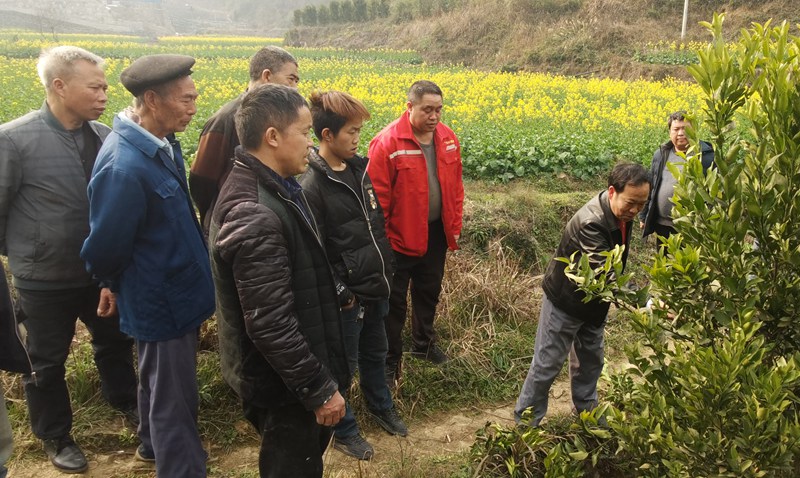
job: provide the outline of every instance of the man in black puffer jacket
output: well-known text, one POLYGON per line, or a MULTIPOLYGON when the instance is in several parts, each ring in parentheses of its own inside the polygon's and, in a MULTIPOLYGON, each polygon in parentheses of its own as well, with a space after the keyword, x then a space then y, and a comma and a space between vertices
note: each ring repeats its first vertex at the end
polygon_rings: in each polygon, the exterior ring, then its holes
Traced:
MULTIPOLYGON (((347 93, 330 91, 313 93, 310 99, 314 132, 320 142, 319 150, 312 150, 308 170, 299 180, 307 195, 321 232, 321 237, 335 274, 342 284, 340 299, 350 371, 360 373, 359 383, 371 415, 389 434, 405 436, 408 430, 394 408, 391 393, 385 379, 385 364, 388 347, 384 323, 389 306, 388 301, 393 270, 393 254, 385 234, 384 216, 366 169, 367 159, 356 155, 362 125, 370 116, 363 104, 347 93)), ((334 429, 336 449, 361 460, 370 459, 374 453, 372 446, 361 436, 353 412, 348 405, 346 415, 334 429)))
POLYGON ((345 414, 345 402, 338 390, 348 388, 350 378, 344 348, 338 298, 334 279, 310 209, 301 188, 293 177, 306 169, 310 143, 311 114, 304 99, 295 90, 279 85, 264 85, 247 92, 234 118, 241 145, 236 151, 235 164, 214 208, 210 233, 212 267, 217 295, 220 348, 223 376, 243 401, 245 415, 258 430, 262 438, 259 460, 260 477, 322 477, 322 455, 330 439, 331 429, 345 414))

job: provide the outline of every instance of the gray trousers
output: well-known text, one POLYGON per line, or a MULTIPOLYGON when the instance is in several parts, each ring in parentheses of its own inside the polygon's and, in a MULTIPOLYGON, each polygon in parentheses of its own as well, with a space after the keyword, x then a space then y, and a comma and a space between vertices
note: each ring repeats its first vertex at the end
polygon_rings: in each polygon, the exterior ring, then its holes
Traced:
POLYGON ((597 382, 604 366, 604 326, 596 327, 589 326, 581 319, 571 316, 555 306, 548 298, 544 295, 537 331, 533 359, 515 408, 514 413, 516 422, 520 423, 523 411, 533 407, 533 418, 529 425, 537 427, 547 412, 549 391, 569 354, 572 400, 575 408, 578 412, 593 409, 597 404, 597 382))
POLYGON ((139 403, 140 422, 138 433, 141 441, 147 451, 152 450, 155 456, 157 476, 161 478, 205 478, 207 474, 206 466, 207 454, 203 448, 197 425, 199 403, 196 360, 198 332, 193 330, 176 339, 153 342, 136 341, 138 353, 140 377, 139 390, 139 403))

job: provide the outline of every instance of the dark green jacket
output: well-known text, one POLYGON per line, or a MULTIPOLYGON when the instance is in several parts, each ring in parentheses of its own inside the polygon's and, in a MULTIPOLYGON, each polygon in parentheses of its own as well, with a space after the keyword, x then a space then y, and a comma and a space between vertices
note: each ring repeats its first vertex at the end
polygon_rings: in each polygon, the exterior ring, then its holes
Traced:
MULTIPOLYGON (((343 341, 339 308, 333 275, 313 223, 290 198, 288 191, 259 160, 237 148, 235 165, 220 194, 212 216, 210 235, 212 266, 216 290, 220 348, 223 376, 245 403, 265 408, 299 402, 308 410, 316 409, 338 390, 349 387, 349 375, 343 341)), ((311 210, 302 198, 306 212, 311 210)))

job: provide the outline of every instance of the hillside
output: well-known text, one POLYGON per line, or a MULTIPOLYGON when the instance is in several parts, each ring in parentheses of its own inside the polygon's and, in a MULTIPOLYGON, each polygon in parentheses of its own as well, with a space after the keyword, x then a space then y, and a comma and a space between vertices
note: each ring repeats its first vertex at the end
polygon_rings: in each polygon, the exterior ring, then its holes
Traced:
POLYGON ((50 33, 118 33, 148 36, 209 34, 282 36, 291 25, 292 10, 310 4, 319 4, 327 0, 37 0, 33 2, 25 0, 0 0, 0 29, 25 29, 50 33))
MULTIPOLYGON (((417 50, 425 62, 459 63, 481 69, 516 71, 520 70, 627 78, 649 77, 659 79, 669 76, 686 77, 685 68, 668 64, 681 52, 669 51, 668 44, 680 40, 684 0, 391 0, 388 16, 368 21, 297 27, 286 33, 287 44, 294 46, 333 46, 345 48, 388 48, 417 50), (634 60, 635 56, 653 50, 651 45, 661 41, 667 51, 664 59, 634 60)), ((710 19, 714 10, 727 12, 726 31, 735 32, 753 22, 788 20, 793 26, 800 22, 800 12, 792 0, 691 0, 686 42, 707 40, 707 33, 697 22, 710 19)))

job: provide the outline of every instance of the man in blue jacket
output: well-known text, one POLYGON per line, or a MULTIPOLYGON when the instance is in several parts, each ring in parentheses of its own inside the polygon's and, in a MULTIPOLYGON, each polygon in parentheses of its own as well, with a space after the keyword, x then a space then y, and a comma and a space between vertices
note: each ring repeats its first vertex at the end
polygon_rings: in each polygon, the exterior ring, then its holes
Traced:
POLYGON ((100 150, 89 187, 91 229, 81 253, 90 271, 110 286, 117 293, 121 329, 136 339, 140 372, 139 405, 140 416, 138 460, 155 461, 158 475, 164 477, 206 477, 206 457, 197 428, 198 390, 196 376, 196 351, 199 327, 214 311, 214 294, 207 249, 189 197, 183 158, 174 134, 185 129, 196 111, 197 92, 190 76, 195 59, 181 55, 153 55, 136 59, 121 75, 121 82, 135 97, 133 106, 115 117, 113 130, 100 150))

